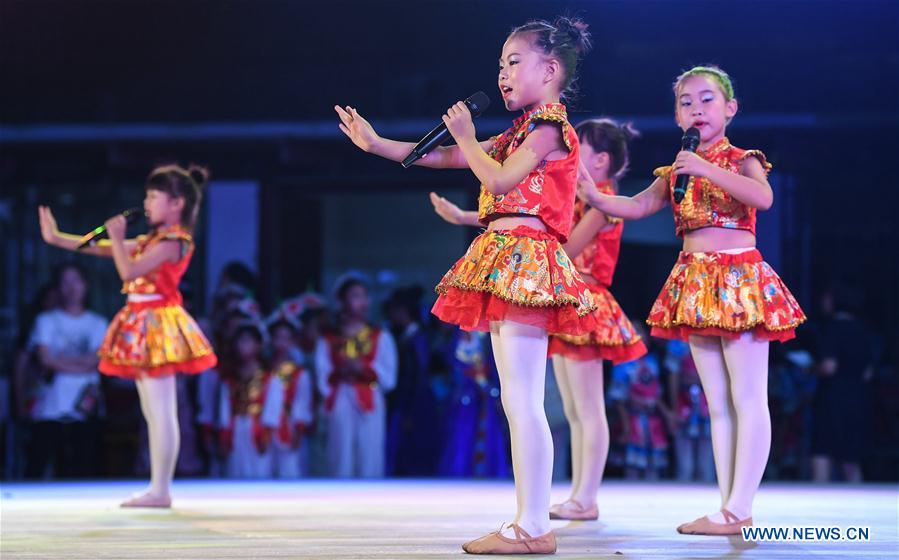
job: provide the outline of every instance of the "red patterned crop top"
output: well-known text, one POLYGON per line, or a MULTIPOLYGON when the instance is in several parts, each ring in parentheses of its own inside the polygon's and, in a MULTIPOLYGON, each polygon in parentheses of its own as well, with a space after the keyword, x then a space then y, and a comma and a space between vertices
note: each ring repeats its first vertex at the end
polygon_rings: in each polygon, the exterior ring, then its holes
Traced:
POLYGON ((146 236, 141 236, 131 253, 132 258, 138 257, 151 247, 163 241, 180 241, 182 245, 181 258, 176 262, 166 262, 147 274, 125 283, 122 292, 126 294, 160 294, 165 302, 180 305, 182 301, 182 296, 178 288, 180 281, 187 269, 194 250, 194 242, 189 232, 181 226, 177 225, 172 227, 160 228, 150 235, 146 236))
MULTIPOLYGON (((572 257, 574 266, 584 277, 585 281, 594 280, 603 286, 607 287, 611 286, 614 273, 619 255, 623 228, 623 220, 606 215, 607 222, 614 226, 598 233, 592 241, 576 256, 572 257)), ((579 199, 575 202, 574 224, 579 223, 589 209, 586 203, 579 199)), ((604 194, 615 195, 615 192, 610 181, 596 183, 598 190, 604 194)))
POLYGON ((567 156, 560 160, 543 161, 516 186, 503 195, 492 195, 482 184, 479 199, 479 221, 484 225, 503 215, 527 215, 539 217, 549 232, 564 243, 571 232, 579 158, 579 145, 576 133, 568 121, 564 104, 546 104, 531 110, 515 120, 510 128, 495 139, 489 155, 501 164, 516 150, 541 121, 558 123, 562 128, 563 139, 568 150, 567 156))
MULTIPOLYGON (((658 177, 665 177, 668 181, 670 199, 674 214, 677 235, 683 237, 684 233, 706 227, 715 227, 746 230, 756 234, 756 209, 741 202, 707 179, 700 177, 691 177, 684 198, 679 204, 674 201, 673 188, 677 176, 671 173, 672 166, 656 168, 654 174, 658 177)), ((760 150, 745 150, 732 146, 727 138, 723 138, 705 150, 696 151, 698 156, 726 170, 739 174, 743 163, 749 157, 756 157, 761 163, 767 175, 772 166, 760 150)))

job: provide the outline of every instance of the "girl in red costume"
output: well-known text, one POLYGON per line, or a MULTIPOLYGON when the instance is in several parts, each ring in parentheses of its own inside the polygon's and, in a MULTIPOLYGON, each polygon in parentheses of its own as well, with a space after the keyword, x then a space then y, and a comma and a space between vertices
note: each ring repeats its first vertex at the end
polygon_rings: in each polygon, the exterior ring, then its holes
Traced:
POLYGON ((582 195, 590 205, 610 215, 637 220, 672 205, 678 235, 684 238, 683 250, 649 315, 652 336, 688 340, 708 403, 717 476, 722 499, 720 511, 679 526, 678 532, 696 534, 739 534, 742 526, 752 525, 752 503, 766 465, 771 437, 767 395, 769 341, 788 341, 806 317, 785 285, 756 249, 756 211, 770 208, 774 195, 766 177, 770 166, 761 151, 733 147, 725 135, 726 126, 736 114, 738 106, 729 76, 718 67, 696 67, 679 76, 674 86, 677 124, 685 131, 694 126, 701 132, 698 152, 680 151, 672 165, 655 170, 657 179, 645 190, 631 198, 600 193, 587 178, 581 181, 582 195), (675 202, 673 188, 679 175, 691 177, 682 201, 675 202))
MULTIPOLYGON (((437 149, 416 163, 435 168, 470 168, 480 181, 479 220, 487 229, 436 286, 439 297, 432 310, 438 318, 468 330, 490 331, 501 384, 501 397, 510 428, 518 510, 514 521, 483 537, 462 546, 465 552, 479 554, 530 554, 555 552, 556 544, 548 518, 553 453, 551 435, 543 407, 544 379, 549 332, 580 336, 595 329, 594 305, 590 292, 562 247, 572 228, 580 143, 560 99, 573 83, 578 60, 590 45, 585 23, 561 17, 554 22, 534 21, 513 30, 504 44, 499 63, 498 85, 507 109, 523 113, 504 134, 479 143, 468 107, 460 101, 442 117, 457 145, 437 149)), ((395 161, 402 161, 415 145, 381 138, 353 107, 336 107, 344 133, 361 149, 395 161)))
MULTIPOLYGON (((564 248, 589 288, 597 307, 593 314, 597 322, 597 329, 581 336, 555 335, 550 338, 549 350, 571 432, 572 446, 572 486, 570 499, 550 508, 550 519, 593 520, 598 518, 596 495, 607 459, 609 446, 609 432, 605 409, 603 385, 603 359, 617 364, 638 358, 646 353, 646 348, 609 290, 619 254, 623 223, 619 218, 611 218, 577 200, 574 210, 574 227, 564 248)), ((575 129, 581 144, 580 161, 601 192, 612 194, 617 192, 616 182, 626 173, 628 162, 628 142, 638 133, 628 125, 620 125, 609 119, 594 119, 580 123, 575 129)), ((477 211, 463 211, 446 199, 431 192, 431 200, 437 213, 451 224, 479 226, 477 211)))
MULTIPOLYGON (((216 356, 195 321, 181 306, 182 298, 177 286, 189 265, 194 249, 191 233, 195 225, 203 190, 208 180, 208 171, 203 167, 169 165, 156 168, 148 175, 144 210, 152 231, 135 239, 125 239, 126 219, 121 214, 109 219, 105 225, 109 238, 88 248, 83 252, 112 258, 124 285, 127 302, 112 321, 99 352, 99 370, 105 374, 134 379, 138 390, 142 411, 148 426, 151 463, 151 484, 147 491, 122 503, 123 507, 171 507, 170 487, 176 463, 179 445, 175 373, 195 374, 216 365, 216 356)), ((40 207, 39 215, 43 239, 48 243, 67 250, 77 251, 82 239, 78 236, 61 233, 49 207, 40 207)))

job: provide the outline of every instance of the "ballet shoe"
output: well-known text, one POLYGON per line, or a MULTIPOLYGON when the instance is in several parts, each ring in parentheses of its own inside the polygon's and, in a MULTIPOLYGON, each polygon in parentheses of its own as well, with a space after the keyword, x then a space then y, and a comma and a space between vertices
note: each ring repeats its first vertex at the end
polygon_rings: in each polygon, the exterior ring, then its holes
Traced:
POLYGON ((538 537, 532 537, 518 525, 513 523, 508 526, 515 532, 515 538, 508 538, 502 534, 502 527, 497 531, 488 534, 478 539, 463 544, 462 548, 467 554, 496 555, 539 554, 556 554, 556 539, 552 531, 538 537))
POLYGON ((156 496, 145 492, 144 494, 136 495, 120 504, 120 507, 125 508, 171 508, 171 496, 156 496))
POLYGON ((581 503, 573 499, 569 499, 562 503, 553 505, 550 509, 550 519, 559 520, 590 521, 598 519, 598 506, 595 504, 589 508, 585 508, 581 503))
POLYGON ((721 512, 728 523, 714 523, 706 515, 691 522, 682 524, 677 528, 677 532, 682 534, 703 535, 740 535, 742 527, 752 526, 752 517, 740 520, 732 513, 726 509, 721 508, 721 512))

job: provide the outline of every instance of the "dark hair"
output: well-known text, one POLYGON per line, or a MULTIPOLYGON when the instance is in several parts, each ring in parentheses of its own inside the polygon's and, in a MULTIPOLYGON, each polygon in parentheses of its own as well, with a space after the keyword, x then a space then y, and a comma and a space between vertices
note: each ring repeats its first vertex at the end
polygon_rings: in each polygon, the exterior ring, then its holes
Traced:
POLYGON ((70 269, 75 270, 79 275, 83 281, 87 284, 87 276, 85 268, 80 263, 73 261, 66 261, 59 264, 54 267, 52 275, 53 279, 52 282, 52 286, 57 289, 60 287, 64 273, 70 269))
POLYGON ((394 308, 404 309, 409 314, 410 318, 417 321, 420 320, 421 310, 421 300, 424 294, 424 290, 419 286, 411 286, 395 290, 384 304, 384 309, 387 310, 394 308))
POLYGON ((255 294, 257 290, 257 281, 256 276, 250 267, 240 261, 234 260, 228 262, 221 271, 220 277, 225 277, 231 282, 239 285, 252 294, 255 294))
POLYGON ((258 325, 253 321, 245 321, 237 326, 231 336, 230 343, 233 346, 241 335, 246 334, 252 335, 260 344, 264 344, 264 335, 259 325, 258 325))
POLYGON ((368 287, 362 279, 358 277, 350 275, 340 281, 337 286, 335 292, 337 299, 341 302, 345 301, 346 296, 350 289, 356 286, 361 286, 368 291, 368 287))
POLYGON ((575 128, 579 141, 590 145, 596 153, 605 152, 609 154, 610 160, 610 177, 617 179, 622 177, 627 173, 629 162, 629 154, 628 145, 631 140, 641 135, 630 122, 620 124, 609 118, 598 118, 586 120, 578 124, 575 128))
POLYGON ((154 168, 148 176, 145 189, 161 191, 174 198, 183 198, 184 202, 181 219, 181 224, 191 230, 195 225, 203 193, 209 178, 209 172, 207 168, 191 164, 186 169, 176 164, 170 164, 154 168))
MULTIPOLYGON (((219 371, 223 378, 234 379, 237 377, 237 369, 240 365, 237 360, 237 342, 242 335, 247 334, 254 338, 261 347, 265 345, 265 337, 259 325, 255 321, 247 320, 238 325, 223 346, 222 350, 218 352, 220 360, 219 371)), ((257 358, 263 367, 265 367, 264 353, 261 348, 257 358)))
POLYGON ((85 267, 78 262, 74 261, 66 261, 54 267, 52 275, 52 285, 54 289, 59 290, 64 275, 67 270, 75 270, 85 285, 85 291, 81 303, 85 308, 89 307, 90 285, 85 267))
POLYGON ((533 45, 537 47, 546 55, 558 59, 564 70, 564 76, 560 96, 564 99, 569 100, 576 96, 576 89, 577 67, 581 57, 589 51, 591 47, 590 33, 587 31, 588 25, 578 18, 570 18, 561 16, 551 23, 545 20, 532 20, 512 30, 509 36, 525 34, 531 35, 533 45))

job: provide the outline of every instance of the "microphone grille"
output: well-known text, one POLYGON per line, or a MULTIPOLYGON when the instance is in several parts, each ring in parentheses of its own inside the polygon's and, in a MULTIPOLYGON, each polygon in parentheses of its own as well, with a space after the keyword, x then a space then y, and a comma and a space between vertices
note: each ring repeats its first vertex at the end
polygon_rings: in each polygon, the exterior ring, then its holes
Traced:
POLYGON ((693 146, 694 149, 699 145, 700 141, 700 133, 699 129, 695 127, 691 127, 685 131, 682 141, 683 146, 693 146))
POLYGON ((474 117, 481 116, 479 115, 490 106, 490 98, 482 91, 478 91, 467 98, 465 102, 474 117))
POLYGON ((141 216, 143 215, 143 208, 139 207, 132 207, 122 212, 122 214, 126 219, 127 223, 132 224, 141 216))

